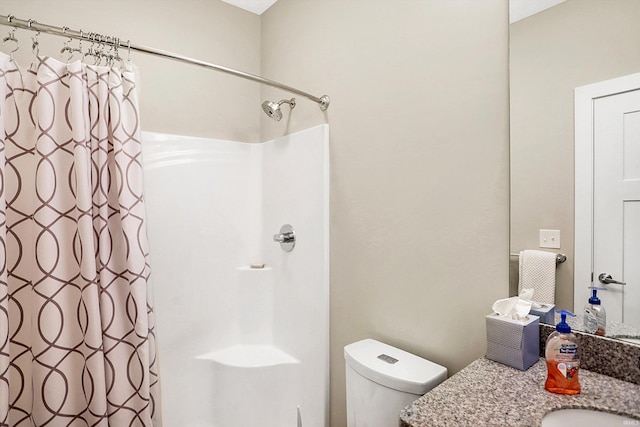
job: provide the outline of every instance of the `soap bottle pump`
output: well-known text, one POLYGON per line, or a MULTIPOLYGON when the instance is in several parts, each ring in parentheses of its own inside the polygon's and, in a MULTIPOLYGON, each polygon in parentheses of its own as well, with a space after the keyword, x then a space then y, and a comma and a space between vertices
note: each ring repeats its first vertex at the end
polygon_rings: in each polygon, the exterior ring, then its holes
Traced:
POLYGON ((604 336, 606 328, 606 313, 604 308, 601 304, 601 300, 597 296, 597 291, 602 290, 606 291, 606 288, 591 286, 588 288, 592 290, 592 294, 584 308, 584 328, 586 332, 604 336))
POLYGON ((564 310, 556 310, 561 316, 561 320, 556 327, 556 331, 551 333, 546 342, 545 355, 548 373, 547 379, 545 383, 545 389, 553 393, 568 394, 579 394, 581 389, 578 379, 578 372, 580 367, 578 342, 576 336, 571 332, 571 328, 566 322, 566 315, 575 317, 574 313, 564 310))

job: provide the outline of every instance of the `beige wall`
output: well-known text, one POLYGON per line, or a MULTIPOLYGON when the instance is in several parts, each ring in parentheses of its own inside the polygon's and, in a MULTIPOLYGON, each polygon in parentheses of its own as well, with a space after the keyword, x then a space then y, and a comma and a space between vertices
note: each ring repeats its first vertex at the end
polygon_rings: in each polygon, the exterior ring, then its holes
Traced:
MULTIPOLYGON (((39 0, 0 0, 0 15, 12 14, 21 19, 31 19, 60 27, 64 25, 74 29, 131 39, 133 43, 154 47, 256 74, 260 74, 260 17, 219 1, 189 0, 176 1, 168 0, 69 0, 61 1, 39 0)), ((142 130, 254 142, 260 141, 260 85, 220 73, 139 53, 132 53, 132 59, 140 68, 142 93, 140 99, 142 130)), ((41 34, 41 54, 58 58, 65 39, 41 34)), ((17 30, 21 48, 16 57, 20 63, 29 64, 32 59, 30 32, 17 30)), ((1 26, 0 31, 1 37, 6 36, 7 27, 1 26)))
MULTIPOLYGON (((556 303, 559 307, 573 309, 574 172, 573 91, 576 87, 640 71, 640 56, 637 51, 640 44, 640 2, 636 0, 570 0, 510 26, 511 130, 511 252, 517 252, 523 249, 538 248, 538 229, 549 228, 561 230, 562 252, 568 256, 568 261, 558 268, 556 303)), ((517 293, 517 259, 511 262, 511 294, 517 293)))
MULTIPOLYGON (((262 74, 319 95, 330 94, 333 103, 324 115, 314 103, 300 100, 288 122, 263 121, 263 139, 327 121, 330 126, 331 190, 331 427, 345 426, 345 394, 343 346, 369 336, 402 348, 446 366, 452 374, 485 353, 484 317, 494 300, 508 296, 508 87, 507 51, 508 23, 506 0, 409 1, 279 0, 262 18, 262 74)), ((263 97, 277 99, 287 95, 266 87, 263 97)))

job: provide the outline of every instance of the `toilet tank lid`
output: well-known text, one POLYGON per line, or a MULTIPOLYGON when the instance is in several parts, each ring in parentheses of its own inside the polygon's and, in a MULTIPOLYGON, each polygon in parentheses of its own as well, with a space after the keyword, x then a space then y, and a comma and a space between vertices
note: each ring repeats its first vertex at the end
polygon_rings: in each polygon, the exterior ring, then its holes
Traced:
POLYGON ((365 339, 345 346, 344 353, 346 363, 362 376, 384 386, 397 390, 418 395, 423 395, 447 378, 447 368, 402 350, 372 339, 365 339))

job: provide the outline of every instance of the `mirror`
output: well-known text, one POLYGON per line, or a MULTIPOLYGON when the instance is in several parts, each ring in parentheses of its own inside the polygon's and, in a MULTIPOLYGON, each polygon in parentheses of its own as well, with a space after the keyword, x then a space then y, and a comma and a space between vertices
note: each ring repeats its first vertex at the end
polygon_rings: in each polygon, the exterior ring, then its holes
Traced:
MULTIPOLYGON (((511 206, 511 254, 526 249, 538 249, 538 230, 543 229, 560 230, 560 249, 543 249, 565 254, 568 261, 558 266, 556 280, 556 306, 582 313, 584 303, 574 306, 574 88, 640 72, 640 56, 637 51, 640 38, 640 2, 633 0, 566 0, 540 12, 510 24, 510 80, 511 206)), ((516 295, 518 284, 518 257, 510 257, 510 295, 516 295)), ((589 283, 575 283, 575 287, 582 293, 589 283)), ((640 325, 623 325, 633 330, 640 330, 640 325)), ((634 308, 640 310, 639 300, 634 308)), ((538 0, 519 0, 534 2, 538 0)))

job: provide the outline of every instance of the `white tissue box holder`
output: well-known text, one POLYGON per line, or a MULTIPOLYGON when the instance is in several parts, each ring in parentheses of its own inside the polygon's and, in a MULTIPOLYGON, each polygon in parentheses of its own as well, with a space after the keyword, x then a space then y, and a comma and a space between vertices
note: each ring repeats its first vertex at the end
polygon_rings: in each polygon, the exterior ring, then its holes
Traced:
POLYGON ((539 308, 532 307, 530 310, 530 314, 540 317, 539 322, 550 325, 556 325, 555 318, 555 304, 548 304, 538 303, 543 306, 539 308))
POLYGON ((527 319, 523 320, 516 320, 506 317, 502 317, 494 313, 486 316, 487 346, 487 358, 521 370, 526 370, 539 360, 539 317, 534 315, 529 315, 527 319))

